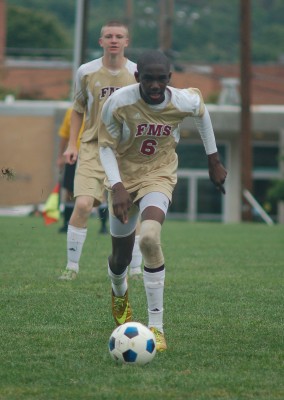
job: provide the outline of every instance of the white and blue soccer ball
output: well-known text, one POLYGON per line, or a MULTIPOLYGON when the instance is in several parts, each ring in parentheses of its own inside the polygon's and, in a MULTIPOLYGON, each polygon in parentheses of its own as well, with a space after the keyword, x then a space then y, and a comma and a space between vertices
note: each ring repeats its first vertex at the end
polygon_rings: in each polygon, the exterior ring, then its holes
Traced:
POLYGON ((109 340, 109 351, 112 358, 114 360, 121 363, 135 365, 144 365, 150 363, 153 359, 156 353, 156 340, 152 331, 141 323, 137 322, 128 322, 116 328, 112 333, 109 340))

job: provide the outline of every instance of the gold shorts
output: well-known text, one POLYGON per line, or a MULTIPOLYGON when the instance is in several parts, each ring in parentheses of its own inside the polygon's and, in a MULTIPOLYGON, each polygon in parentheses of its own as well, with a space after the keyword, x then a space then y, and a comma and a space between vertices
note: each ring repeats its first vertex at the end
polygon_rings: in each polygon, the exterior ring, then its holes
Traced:
POLYGON ((104 185, 105 173, 101 164, 99 154, 98 145, 98 141, 92 141, 90 142, 81 142, 77 164, 74 183, 74 197, 83 196, 90 196, 94 198, 94 206, 98 206, 100 204, 105 201, 105 187, 104 185))

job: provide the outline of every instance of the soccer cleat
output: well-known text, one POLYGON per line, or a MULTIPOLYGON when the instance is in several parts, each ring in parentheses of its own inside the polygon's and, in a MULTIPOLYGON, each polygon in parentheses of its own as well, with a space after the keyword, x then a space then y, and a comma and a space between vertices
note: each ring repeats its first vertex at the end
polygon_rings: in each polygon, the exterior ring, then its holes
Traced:
POLYGON ((131 322, 132 318, 132 312, 130 304, 128 300, 128 290, 127 290, 124 296, 119 297, 114 295, 114 293, 112 290, 112 312, 116 325, 119 326, 127 322, 131 322))
POLYGON ((165 334, 157 329, 158 328, 153 327, 148 328, 154 333, 156 340, 156 350, 157 352, 161 352, 167 349, 167 346, 166 341, 164 335, 165 334))
POLYGON ((78 273, 76 271, 68 269, 66 269, 58 279, 60 280, 64 280, 68 281, 75 280, 77 277, 78 273))

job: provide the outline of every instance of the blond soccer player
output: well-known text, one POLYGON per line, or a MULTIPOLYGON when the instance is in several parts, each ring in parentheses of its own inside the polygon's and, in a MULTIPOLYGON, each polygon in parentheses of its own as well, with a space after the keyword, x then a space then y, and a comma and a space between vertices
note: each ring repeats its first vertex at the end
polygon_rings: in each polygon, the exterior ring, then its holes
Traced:
POLYGON ((108 97, 118 89, 135 82, 134 74, 137 65, 125 57, 124 52, 129 42, 127 26, 116 21, 111 21, 102 27, 99 43, 103 50, 103 56, 80 66, 76 75, 75 91, 71 121, 71 128, 70 137, 67 148, 64 154, 67 163, 74 164, 78 160, 75 176, 74 187, 75 206, 69 222, 67 234, 67 264, 65 270, 59 279, 64 280, 70 280, 75 279, 79 271, 79 263, 87 232, 87 222, 93 208, 100 205, 104 200, 105 189, 104 184, 105 173, 100 161, 98 147, 98 137, 99 125, 102 107, 108 97), (77 140, 85 113, 85 119, 79 154, 77 147, 77 140))

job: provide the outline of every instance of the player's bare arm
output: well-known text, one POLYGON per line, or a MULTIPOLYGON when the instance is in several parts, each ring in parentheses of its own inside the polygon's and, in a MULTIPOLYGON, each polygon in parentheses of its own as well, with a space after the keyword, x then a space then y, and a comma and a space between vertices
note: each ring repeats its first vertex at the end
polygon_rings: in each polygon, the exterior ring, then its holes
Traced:
POLYGON ((83 122, 84 114, 82 113, 77 112, 76 110, 72 110, 71 119, 70 137, 66 151, 64 152, 64 156, 67 163, 71 164, 75 164, 78 156, 77 141, 81 127, 83 122))
POLYGON ((122 182, 119 182, 112 186, 113 200, 113 207, 114 215, 123 223, 127 223, 128 221, 128 212, 132 205, 132 200, 129 194, 126 190, 122 182))
POLYGON ((225 169, 220 160, 219 157, 218 152, 208 155, 208 164, 209 176, 211 180, 217 188, 219 190, 224 194, 225 194, 225 189, 223 185, 224 185, 226 179, 227 173, 226 169, 225 169))

